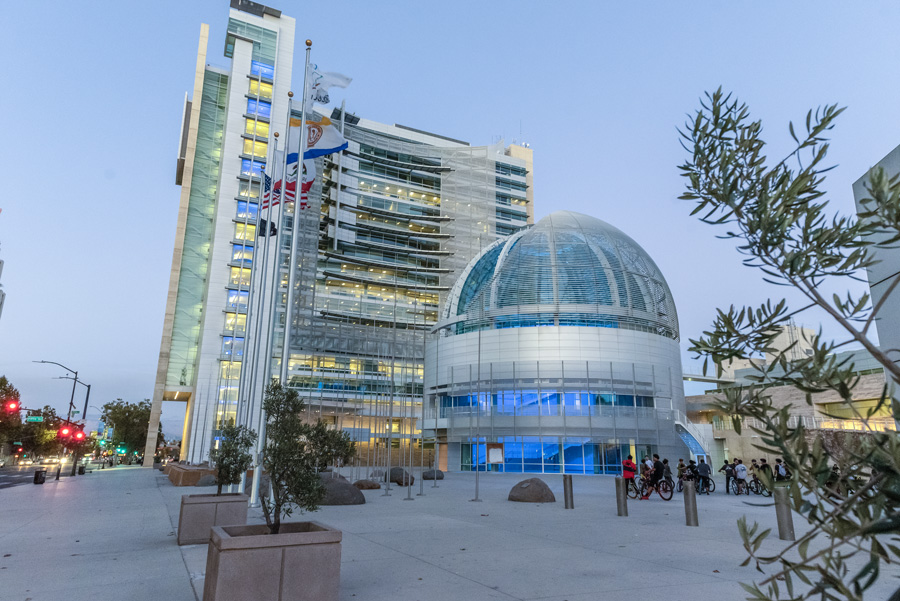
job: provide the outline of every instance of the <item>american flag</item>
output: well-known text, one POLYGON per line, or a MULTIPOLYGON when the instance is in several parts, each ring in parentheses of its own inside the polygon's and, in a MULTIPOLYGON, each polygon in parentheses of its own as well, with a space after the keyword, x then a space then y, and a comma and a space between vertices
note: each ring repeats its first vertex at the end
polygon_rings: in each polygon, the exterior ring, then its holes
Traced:
POLYGON ((268 175, 264 174, 263 176, 264 180, 264 185, 262 202, 259 209, 267 209, 271 201, 272 206, 278 205, 280 201, 279 195, 280 189, 280 182, 275 183, 274 198, 272 191, 272 180, 268 175))

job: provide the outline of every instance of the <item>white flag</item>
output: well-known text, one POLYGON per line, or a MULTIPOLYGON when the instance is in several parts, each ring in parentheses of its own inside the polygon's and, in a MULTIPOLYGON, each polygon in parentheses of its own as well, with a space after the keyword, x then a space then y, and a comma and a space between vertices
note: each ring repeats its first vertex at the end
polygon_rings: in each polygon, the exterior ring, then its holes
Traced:
POLYGON ((319 71, 318 65, 310 64, 308 75, 309 81, 309 100, 323 104, 328 104, 330 101, 328 90, 332 87, 346 88, 351 83, 352 79, 339 73, 319 71))

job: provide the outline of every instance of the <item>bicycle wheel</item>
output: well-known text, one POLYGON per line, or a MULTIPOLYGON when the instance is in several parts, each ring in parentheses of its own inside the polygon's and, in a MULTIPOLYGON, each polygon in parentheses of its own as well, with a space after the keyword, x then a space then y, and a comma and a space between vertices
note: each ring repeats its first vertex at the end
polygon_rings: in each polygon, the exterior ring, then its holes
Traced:
POLYGON ((673 494, 673 490, 670 482, 666 480, 661 480, 658 484, 658 492, 660 496, 663 500, 667 501, 671 500, 673 494))
POLYGON ((739 484, 737 479, 733 479, 731 483, 731 490, 734 495, 736 495, 740 494, 739 484))
POLYGON ((639 490, 641 498, 642 497, 648 497, 649 495, 649 486, 647 482, 648 481, 642 480, 640 486, 640 490, 639 490))
POLYGON ((676 488, 677 492, 682 492, 683 490, 683 483, 682 479, 679 478, 676 485, 675 490, 676 488))
POLYGON ((627 497, 633 499, 639 498, 638 497, 639 492, 634 481, 635 480, 629 480, 626 486, 627 497))
POLYGON ((771 497, 772 495, 772 491, 766 487, 767 486, 761 484, 760 486, 761 490, 761 494, 765 497, 771 497))
POLYGON ((715 482, 712 478, 708 478, 708 492, 711 493, 715 492, 716 487, 715 482))
POLYGON ((757 480, 750 480, 748 487, 750 491, 757 495, 761 495, 760 484, 757 480))

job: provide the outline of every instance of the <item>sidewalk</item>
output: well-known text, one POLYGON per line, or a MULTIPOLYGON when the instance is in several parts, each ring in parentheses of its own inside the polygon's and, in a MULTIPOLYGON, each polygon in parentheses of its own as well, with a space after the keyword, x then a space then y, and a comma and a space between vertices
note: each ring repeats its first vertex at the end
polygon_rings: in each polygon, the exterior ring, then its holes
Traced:
MULTIPOLYGON (((617 518, 612 477, 574 477, 575 510, 564 510, 561 475, 542 475, 557 496, 557 503, 540 505, 507 502, 508 489, 528 475, 481 474, 479 502, 473 502, 475 474, 450 474, 434 488, 425 481, 424 496, 416 496, 421 488, 416 480, 409 502, 406 488, 365 492, 367 503, 361 506, 324 507, 311 518, 343 530, 341 599, 345 601, 451 601, 462 600, 593 601, 652 595, 675 601, 732 600, 747 598, 739 584, 760 578, 753 566, 739 567, 745 556, 735 525, 739 514, 775 530, 774 507, 747 505, 770 501, 761 497, 734 497, 718 493, 698 498, 700 528, 685 527, 683 504, 679 493, 668 504, 655 496, 649 501, 629 501, 630 518, 617 518)), ((193 600, 201 596, 206 558, 206 545, 177 547, 175 536, 181 495, 209 492, 214 488, 175 488, 159 471, 139 468, 116 468, 45 484, 13 487, 0 494, 4 508, 0 531, 0 600, 33 601, 70 599, 193 600)), ((886 598, 893 590, 895 570, 886 570, 870 594, 872 599, 886 598)), ((763 549, 774 552, 784 546, 774 533, 763 549)), ((259 510, 251 510, 251 523, 263 523, 259 510)), ((798 535, 805 523, 795 515, 798 535)))

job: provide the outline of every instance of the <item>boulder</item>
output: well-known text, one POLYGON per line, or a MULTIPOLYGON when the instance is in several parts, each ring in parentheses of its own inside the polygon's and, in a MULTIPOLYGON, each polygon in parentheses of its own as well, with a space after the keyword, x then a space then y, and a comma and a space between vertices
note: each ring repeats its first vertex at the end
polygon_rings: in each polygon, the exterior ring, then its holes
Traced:
POLYGON ((373 480, 365 479, 355 481, 353 484, 355 487, 361 490, 374 490, 382 488, 379 483, 373 480))
POLYGON ((555 497, 548 485, 538 478, 531 478, 522 481, 515 485, 511 490, 508 497, 509 501, 519 502, 538 503, 555 502, 555 497))
POLYGON ((423 480, 444 480, 444 473, 440 470, 425 470, 422 475, 423 480))
POLYGON ((214 486, 217 484, 215 475, 210 474, 203 474, 197 481, 196 486, 214 486))
POLYGON ((326 493, 320 505, 327 506, 350 505, 365 504, 365 498, 361 490, 342 477, 331 477, 331 474, 320 474, 320 480, 325 488, 326 493))
POLYGON ((403 486, 412 485, 416 479, 402 468, 398 467, 392 467, 390 471, 389 481, 398 485, 399 486, 403 486))

